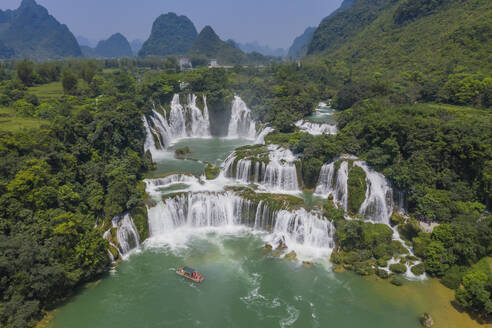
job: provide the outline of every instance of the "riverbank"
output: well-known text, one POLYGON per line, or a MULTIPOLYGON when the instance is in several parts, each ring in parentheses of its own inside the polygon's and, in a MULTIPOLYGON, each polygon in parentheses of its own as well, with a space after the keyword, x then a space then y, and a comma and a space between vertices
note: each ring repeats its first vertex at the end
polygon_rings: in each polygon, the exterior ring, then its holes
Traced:
POLYGON ((441 284, 438 279, 429 279, 422 281, 405 282, 403 286, 394 286, 389 283, 375 277, 366 278, 366 280, 371 282, 371 289, 380 297, 386 298, 389 302, 397 302, 409 307, 413 308, 422 314, 426 312, 430 314, 434 320, 434 324, 433 328, 477 328, 492 327, 492 325, 480 324, 475 320, 466 312, 460 311, 453 305, 454 299, 454 291, 441 284))

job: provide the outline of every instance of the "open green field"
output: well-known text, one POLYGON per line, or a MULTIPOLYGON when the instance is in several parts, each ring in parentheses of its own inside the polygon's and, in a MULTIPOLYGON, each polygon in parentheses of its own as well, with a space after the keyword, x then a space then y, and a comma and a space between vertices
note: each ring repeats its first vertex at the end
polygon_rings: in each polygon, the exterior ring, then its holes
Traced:
POLYGON ((48 124, 48 121, 43 120, 34 118, 30 118, 18 116, 13 108, 0 107, 0 131, 5 132, 15 132, 24 129, 36 129, 40 128, 44 124, 48 124))
POLYGON ((58 98, 62 96, 63 96, 63 88, 61 82, 53 82, 51 83, 44 84, 37 86, 31 87, 28 89, 29 93, 36 95, 39 99, 58 98))

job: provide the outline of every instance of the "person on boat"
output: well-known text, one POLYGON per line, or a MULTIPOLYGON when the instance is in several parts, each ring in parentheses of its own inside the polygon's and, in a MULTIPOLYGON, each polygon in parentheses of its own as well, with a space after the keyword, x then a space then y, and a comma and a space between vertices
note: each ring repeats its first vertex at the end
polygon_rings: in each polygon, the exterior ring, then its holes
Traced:
POLYGON ((202 274, 201 273, 198 277, 198 279, 200 282, 202 278, 202 274))

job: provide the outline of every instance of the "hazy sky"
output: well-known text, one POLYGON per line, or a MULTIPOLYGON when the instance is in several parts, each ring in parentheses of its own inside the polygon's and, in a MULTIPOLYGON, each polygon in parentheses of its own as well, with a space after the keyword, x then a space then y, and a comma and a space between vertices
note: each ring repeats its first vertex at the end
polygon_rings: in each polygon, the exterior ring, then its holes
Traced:
MULTIPOLYGON (((240 1, 228 0, 78 0, 37 0, 38 3, 46 7, 53 16, 62 23, 66 24, 75 35, 82 35, 88 38, 97 40, 109 37, 112 33, 121 32, 130 40, 137 38, 144 40, 148 38, 154 19, 161 14, 173 11, 180 15, 186 15, 193 21, 198 31, 206 25, 211 25, 223 40, 231 38, 242 43, 256 40, 272 47, 289 47, 294 38, 302 33, 306 27, 316 25, 340 5, 342 0, 244 0, 240 1)), ((16 9, 22 0, 0 0, 0 9, 16 9)))

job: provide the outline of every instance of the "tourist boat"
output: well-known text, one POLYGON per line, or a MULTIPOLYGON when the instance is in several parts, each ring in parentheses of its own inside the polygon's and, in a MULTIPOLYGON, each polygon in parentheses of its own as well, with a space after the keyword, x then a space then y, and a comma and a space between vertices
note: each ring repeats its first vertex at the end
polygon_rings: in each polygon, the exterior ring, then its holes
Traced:
POLYGON ((195 282, 201 283, 203 280, 204 279, 202 275, 197 272, 193 269, 188 267, 182 267, 184 268, 180 268, 175 272, 179 275, 189 279, 195 282))

